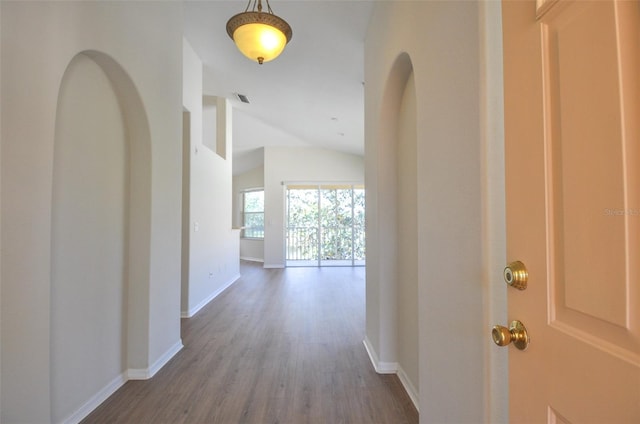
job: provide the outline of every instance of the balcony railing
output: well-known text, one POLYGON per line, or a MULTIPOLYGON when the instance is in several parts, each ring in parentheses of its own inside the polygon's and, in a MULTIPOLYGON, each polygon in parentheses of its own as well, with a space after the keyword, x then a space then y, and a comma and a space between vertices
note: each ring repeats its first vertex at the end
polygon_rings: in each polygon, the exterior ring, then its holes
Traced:
POLYGON ((286 237, 286 260, 295 260, 310 261, 318 259, 319 239, 319 231, 318 227, 288 227, 286 237))
POLYGON ((320 229, 316 227, 301 227, 296 226, 287 228, 286 237, 286 261, 339 261, 346 265, 363 264, 365 259, 365 236, 364 229, 358 226, 325 226, 320 229))

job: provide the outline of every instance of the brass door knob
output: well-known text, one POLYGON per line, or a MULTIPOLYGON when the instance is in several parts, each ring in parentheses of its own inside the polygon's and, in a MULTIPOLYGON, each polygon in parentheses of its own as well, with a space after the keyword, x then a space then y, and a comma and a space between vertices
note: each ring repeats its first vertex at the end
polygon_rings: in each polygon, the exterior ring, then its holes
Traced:
POLYGON ((520 261, 515 261, 510 263, 504 268, 503 275, 505 282, 510 286, 515 288, 519 290, 525 290, 527 286, 528 278, 528 272, 524 264, 520 261))
POLYGON ((505 346, 511 343, 513 343, 516 348, 520 350, 524 350, 528 347, 530 340, 525 326, 519 320, 513 320, 508 328, 498 325, 494 326, 492 330, 492 338, 495 344, 499 346, 505 346))

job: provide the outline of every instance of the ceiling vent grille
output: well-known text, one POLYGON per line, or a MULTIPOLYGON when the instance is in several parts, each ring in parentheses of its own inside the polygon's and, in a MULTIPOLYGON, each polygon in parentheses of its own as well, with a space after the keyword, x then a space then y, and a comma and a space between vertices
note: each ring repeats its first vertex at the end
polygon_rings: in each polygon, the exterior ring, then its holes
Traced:
POLYGON ((249 104, 250 102, 247 96, 243 94, 235 93, 236 98, 240 101, 244 103, 249 104))

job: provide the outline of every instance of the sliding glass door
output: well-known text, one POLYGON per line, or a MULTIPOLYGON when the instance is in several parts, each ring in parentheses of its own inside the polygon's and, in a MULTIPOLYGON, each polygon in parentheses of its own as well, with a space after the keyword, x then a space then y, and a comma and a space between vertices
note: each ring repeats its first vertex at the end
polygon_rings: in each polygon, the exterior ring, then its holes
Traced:
POLYGON ((287 215, 286 220, 286 262, 287 266, 314 266, 319 265, 319 249, 320 245, 319 218, 319 192, 317 187, 309 186, 295 186, 293 187, 287 187, 286 200, 287 204, 286 211, 287 215))
POLYGON ((364 229, 365 211, 364 203, 365 195, 364 187, 360 185, 344 184, 320 184, 316 185, 287 185, 287 205, 286 254, 287 266, 352 266, 365 264, 365 233, 364 229))

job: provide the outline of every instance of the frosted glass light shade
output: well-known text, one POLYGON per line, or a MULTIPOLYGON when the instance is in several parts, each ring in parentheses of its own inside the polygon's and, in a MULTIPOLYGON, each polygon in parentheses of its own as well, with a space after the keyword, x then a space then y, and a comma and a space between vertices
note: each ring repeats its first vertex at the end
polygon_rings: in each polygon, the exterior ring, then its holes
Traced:
POLYGON ((263 62, 267 62, 272 60, 279 56, 287 43, 285 35, 279 30, 271 26, 260 23, 253 23, 240 26, 235 31, 233 35, 234 42, 239 50, 248 58, 255 61, 260 62, 261 57, 263 62))
POLYGON ((234 16, 227 22, 227 32, 234 41, 238 49, 248 58, 261 64, 274 59, 281 54, 285 47, 292 37, 292 32, 290 26, 282 19, 270 13, 256 12, 244 12, 234 16))

